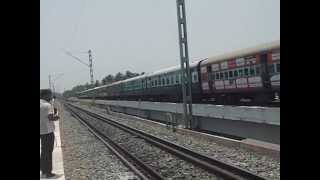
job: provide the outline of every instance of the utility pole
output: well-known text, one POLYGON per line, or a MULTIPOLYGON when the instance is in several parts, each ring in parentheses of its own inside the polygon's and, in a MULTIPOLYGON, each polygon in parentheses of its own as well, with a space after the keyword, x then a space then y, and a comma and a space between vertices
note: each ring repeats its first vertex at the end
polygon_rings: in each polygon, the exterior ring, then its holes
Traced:
POLYGON ((63 75, 65 74, 61 73, 59 74, 53 74, 49 75, 49 89, 51 89, 52 93, 53 97, 55 93, 55 86, 54 85, 56 80, 62 76, 63 75), (54 78, 52 77, 57 76, 59 77, 54 78))
POLYGON ((177 15, 179 34, 180 59, 181 65, 182 88, 183 104, 183 119, 185 120, 185 124, 186 128, 194 129, 194 124, 192 114, 192 107, 191 78, 191 74, 189 64, 188 50, 187 37, 186 19, 185 12, 185 1, 183 0, 176 0, 177 6, 177 15))
POLYGON ((53 94, 52 92, 53 96, 55 96, 55 87, 53 82, 52 86, 52 90, 53 94))
POLYGON ((89 57, 89 64, 90 72, 91 84, 93 87, 94 83, 93 74, 92 59, 91 50, 88 51, 89 57))
POLYGON ((51 89, 51 75, 49 75, 49 89, 51 89))
POLYGON ((51 79, 51 75, 49 73, 49 88, 52 92, 53 91, 51 94, 51 100, 53 97, 53 93, 54 93, 53 89, 51 88, 52 84, 51 79))
POLYGON ((92 51, 90 50, 88 51, 89 57, 89 64, 88 64, 84 62, 79 58, 73 55, 69 52, 65 51, 66 54, 72 57, 81 63, 87 66, 88 68, 89 66, 90 72, 90 79, 92 87, 94 84, 93 70, 92 55, 92 51))

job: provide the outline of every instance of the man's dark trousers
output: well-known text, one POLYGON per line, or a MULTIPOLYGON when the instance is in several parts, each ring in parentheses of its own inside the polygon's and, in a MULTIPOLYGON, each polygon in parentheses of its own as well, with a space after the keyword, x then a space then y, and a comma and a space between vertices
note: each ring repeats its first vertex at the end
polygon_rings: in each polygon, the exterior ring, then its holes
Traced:
POLYGON ((41 143, 41 147, 40 164, 40 170, 41 170, 43 174, 47 174, 51 173, 52 169, 52 154, 54 146, 54 133, 52 132, 53 133, 45 134, 40 135, 41 143))

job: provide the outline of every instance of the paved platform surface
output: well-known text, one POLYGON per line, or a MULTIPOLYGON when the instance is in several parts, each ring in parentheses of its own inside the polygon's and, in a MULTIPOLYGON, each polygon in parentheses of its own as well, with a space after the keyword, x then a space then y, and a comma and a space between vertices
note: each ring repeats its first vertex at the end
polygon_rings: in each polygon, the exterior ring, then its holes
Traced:
MULTIPOLYGON (((52 172, 63 176, 60 177, 55 179, 58 180, 65 180, 63 164, 63 160, 61 144, 60 133, 59 121, 56 121, 55 124, 55 138, 53 154, 53 168, 52 172)), ((41 178, 40 176, 40 180, 42 179, 44 180, 48 178, 41 178)), ((40 150, 41 152, 41 148, 40 146, 40 150)), ((40 173, 41 175, 41 172, 40 173)))

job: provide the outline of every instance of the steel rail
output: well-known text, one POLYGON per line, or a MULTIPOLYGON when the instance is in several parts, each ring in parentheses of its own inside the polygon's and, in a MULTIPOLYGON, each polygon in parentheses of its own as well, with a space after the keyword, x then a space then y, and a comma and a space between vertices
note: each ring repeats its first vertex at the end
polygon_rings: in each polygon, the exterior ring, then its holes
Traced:
POLYGON ((145 164, 140 160, 133 156, 127 151, 120 146, 105 135, 89 124, 73 109, 67 105, 65 103, 65 105, 71 114, 77 118, 89 131, 101 141, 102 141, 104 145, 114 153, 121 161, 122 162, 138 176, 143 180, 151 180, 149 179, 156 180, 162 180, 166 179, 159 174, 159 173, 155 172, 152 168, 145 164), (145 175, 147 172, 148 176, 145 175))
POLYGON ((177 144, 168 141, 154 136, 146 133, 140 130, 124 125, 109 118, 104 117, 100 115, 84 109, 80 107, 70 104, 71 106, 84 112, 91 116, 101 120, 127 132, 144 139, 148 142, 157 146, 171 153, 184 159, 200 166, 205 169, 206 169, 210 172, 219 174, 222 177, 226 179, 233 179, 237 180, 242 179, 250 179, 265 180, 267 179, 254 173, 230 164, 196 152, 192 150, 177 144))

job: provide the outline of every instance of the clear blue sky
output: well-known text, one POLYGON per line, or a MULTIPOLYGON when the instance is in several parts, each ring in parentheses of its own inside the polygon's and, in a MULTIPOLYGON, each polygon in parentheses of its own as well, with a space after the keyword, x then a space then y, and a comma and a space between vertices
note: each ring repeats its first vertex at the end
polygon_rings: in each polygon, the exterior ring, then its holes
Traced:
MULTIPOLYGON (((77 56, 87 62, 88 58, 87 54, 77 52, 93 50, 94 72, 94 78, 100 80, 106 75, 129 70, 133 72, 149 72, 179 64, 179 54, 176 0, 66 0, 41 0, 40 33, 40 88, 48 88, 48 74, 65 73, 62 77, 56 80, 55 84, 58 91, 71 88, 76 85, 90 82, 89 69, 70 57, 64 54, 63 49, 69 50, 77 56)), ((218 55, 226 52, 280 39, 280 0, 185 0, 186 6, 189 55, 191 61, 196 59, 218 55)))

